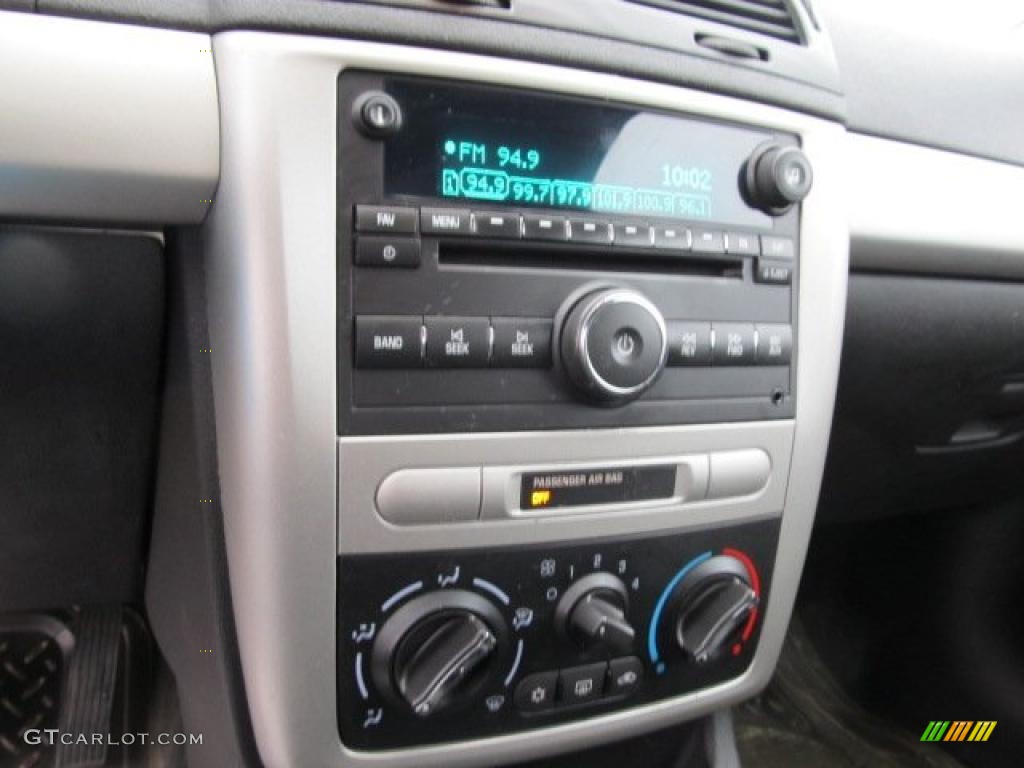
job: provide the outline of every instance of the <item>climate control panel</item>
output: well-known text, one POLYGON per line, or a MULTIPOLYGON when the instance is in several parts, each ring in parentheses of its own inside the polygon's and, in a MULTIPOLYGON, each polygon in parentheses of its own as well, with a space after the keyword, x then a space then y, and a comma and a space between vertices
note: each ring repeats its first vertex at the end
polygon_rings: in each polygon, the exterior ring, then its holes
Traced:
POLYGON ((344 556, 339 561, 338 706, 341 740, 351 748, 375 750, 439 743, 547 726, 681 695, 739 676, 750 663, 759 637, 759 619, 769 595, 779 521, 768 520, 700 532, 538 547, 392 555, 344 556))

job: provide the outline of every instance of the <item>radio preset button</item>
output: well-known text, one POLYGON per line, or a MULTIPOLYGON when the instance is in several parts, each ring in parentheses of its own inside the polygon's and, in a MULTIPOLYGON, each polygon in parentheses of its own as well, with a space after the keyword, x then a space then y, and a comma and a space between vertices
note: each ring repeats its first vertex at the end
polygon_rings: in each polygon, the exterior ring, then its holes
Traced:
POLYGON ((487 318, 457 317, 425 317, 424 322, 426 329, 426 361, 428 366, 440 368, 482 368, 487 366, 489 357, 489 346, 490 326, 487 318))
POLYGON ((574 219, 569 219, 569 240, 574 243, 581 243, 611 245, 613 236, 611 224, 605 221, 590 219, 574 219))
POLYGON ((774 259, 793 260, 795 256, 795 243, 791 238, 763 235, 760 237, 761 245, 761 252, 764 257, 770 259, 774 259))
POLYGON ((692 251, 697 254, 709 254, 716 255, 725 253, 725 241, 723 233, 718 231, 703 229, 695 229, 693 233, 692 251))
POLYGON ((492 367, 509 368, 546 368, 551 366, 551 346, 553 322, 548 319, 514 318, 510 317, 495 317, 490 321, 493 332, 493 347, 491 363, 492 367))
POLYGON ((792 282, 792 263, 773 261, 762 258, 757 261, 755 276, 756 282, 767 284, 788 285, 792 282))
POLYGON ((758 236, 754 235, 733 232, 726 235, 726 249, 728 253, 745 256, 756 256, 760 255, 760 246, 758 236))
POLYGON ((667 323, 668 343, 668 350, 667 365, 672 366, 708 366, 712 365, 711 326, 710 322, 671 321, 667 323))
POLYGON ((421 340, 422 318, 401 316, 357 316, 355 320, 356 334, 355 358, 357 368, 419 368, 422 362, 422 345, 421 340))
POLYGON ((517 214, 513 214, 473 211, 472 216, 474 234, 483 237, 508 238, 517 239, 522 236, 521 227, 521 217, 517 214))
POLYGON ((757 341, 756 360, 759 365, 785 365, 790 362, 792 346, 792 330, 790 326, 779 324, 760 324, 756 326, 757 332, 757 341))
POLYGON ((355 229, 360 232, 390 233, 401 234, 412 234, 416 232, 417 212, 415 208, 362 205, 356 205, 355 229))
POLYGON ((614 245, 618 246, 639 247, 652 247, 654 243, 652 226, 642 224, 617 223, 613 225, 613 237, 614 245))
POLYGON ((569 236, 568 231, 567 218, 558 216, 549 216, 533 214, 523 215, 524 237, 532 240, 567 241, 569 236))
POLYGON ((393 267, 414 268, 419 266, 421 253, 420 242, 417 238, 392 237, 377 235, 361 235, 356 238, 355 249, 355 262, 358 266, 381 267, 393 267))
POLYGON ((715 366, 742 366, 754 364, 755 359, 755 336, 753 324, 726 323, 715 323, 711 326, 714 333, 713 360, 715 366))
POLYGON ((666 226, 654 227, 654 247, 660 249, 686 251, 690 250, 691 244, 691 233, 686 227, 666 226))
POLYGON ((471 215, 470 210, 439 208, 421 208, 420 213, 420 229, 423 234, 446 234, 467 235, 472 234, 471 215))

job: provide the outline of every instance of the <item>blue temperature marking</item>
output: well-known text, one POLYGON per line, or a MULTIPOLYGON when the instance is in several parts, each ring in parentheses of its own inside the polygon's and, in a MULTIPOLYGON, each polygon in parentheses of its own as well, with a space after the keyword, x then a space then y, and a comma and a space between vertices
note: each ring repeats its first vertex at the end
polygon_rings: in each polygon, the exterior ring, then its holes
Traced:
POLYGON ((663 674, 665 670, 664 664, 659 664, 659 654, 657 646, 656 634, 662 611, 671 593, 689 571, 712 556, 712 552, 708 551, 694 558, 679 570, 665 588, 657 602, 652 617, 648 635, 648 652, 658 674, 663 674))

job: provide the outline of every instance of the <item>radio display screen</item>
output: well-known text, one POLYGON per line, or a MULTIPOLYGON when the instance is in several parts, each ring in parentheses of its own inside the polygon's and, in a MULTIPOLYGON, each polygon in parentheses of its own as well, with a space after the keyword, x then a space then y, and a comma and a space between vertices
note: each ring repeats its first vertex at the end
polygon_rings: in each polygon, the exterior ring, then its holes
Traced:
POLYGON ((772 218, 746 204, 740 193, 740 177, 744 162, 756 146, 773 137, 767 132, 708 121, 506 89, 433 83, 427 80, 387 79, 385 88, 403 108, 403 128, 385 141, 385 195, 441 199, 451 203, 575 210, 631 216, 717 222, 744 227, 771 229, 772 218))

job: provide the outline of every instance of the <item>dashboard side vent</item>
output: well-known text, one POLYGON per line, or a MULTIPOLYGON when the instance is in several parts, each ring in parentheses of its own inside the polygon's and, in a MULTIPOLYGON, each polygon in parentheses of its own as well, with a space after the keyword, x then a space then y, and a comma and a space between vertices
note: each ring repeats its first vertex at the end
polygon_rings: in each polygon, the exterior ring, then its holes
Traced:
POLYGON ((793 12, 786 0, 631 0, 642 4, 657 7, 691 16, 709 20, 794 43, 802 43, 802 38, 793 12))

